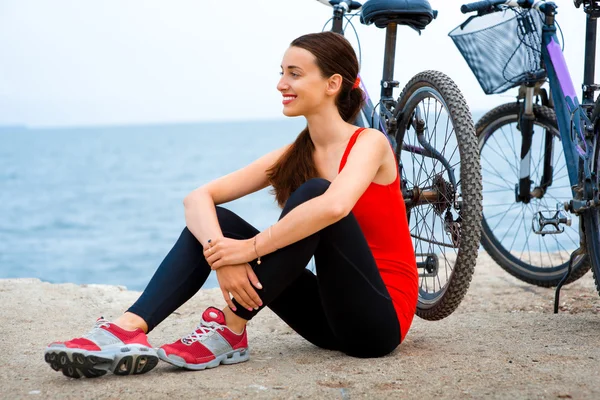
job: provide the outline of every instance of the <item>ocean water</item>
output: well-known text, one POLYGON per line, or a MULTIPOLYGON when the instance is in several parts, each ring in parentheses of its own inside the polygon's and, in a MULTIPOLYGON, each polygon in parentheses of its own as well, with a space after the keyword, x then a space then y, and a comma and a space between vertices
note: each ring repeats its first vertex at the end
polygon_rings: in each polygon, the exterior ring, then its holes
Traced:
MULTIPOLYGON (((34 277, 49 282, 97 283, 123 285, 132 290, 142 290, 185 226, 182 201, 186 194, 204 183, 242 167, 265 153, 292 141, 304 126, 303 119, 288 119, 279 121, 265 121, 145 126, 51 129, 0 128, 0 278, 34 277)), ((264 229, 278 219, 279 209, 268 191, 264 190, 225 205, 259 229, 264 229)), ((212 274, 204 287, 217 287, 216 279, 212 274)))

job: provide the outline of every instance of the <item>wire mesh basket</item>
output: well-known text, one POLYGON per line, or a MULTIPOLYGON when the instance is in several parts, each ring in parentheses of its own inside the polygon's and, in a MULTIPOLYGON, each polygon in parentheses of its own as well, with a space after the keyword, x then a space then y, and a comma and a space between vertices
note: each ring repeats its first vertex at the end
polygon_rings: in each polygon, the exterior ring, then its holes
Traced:
POLYGON ((545 77, 541 62, 541 47, 543 20, 543 16, 538 10, 510 9, 478 17, 472 17, 453 30, 449 34, 468 64, 486 94, 497 94, 536 78, 545 77))

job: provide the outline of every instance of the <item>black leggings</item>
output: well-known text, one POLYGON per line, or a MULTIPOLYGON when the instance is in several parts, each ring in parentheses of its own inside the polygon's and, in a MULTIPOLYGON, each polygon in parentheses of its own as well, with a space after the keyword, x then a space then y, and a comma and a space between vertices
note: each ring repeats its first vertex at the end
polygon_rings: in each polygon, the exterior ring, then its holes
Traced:
MULTIPOLYGON (((350 214, 339 221, 305 238, 261 258, 261 265, 250 262, 264 289, 256 290, 262 301, 294 330, 310 342, 322 348, 339 350, 356 357, 376 357, 386 355, 400 344, 400 327, 392 301, 382 280, 366 240, 354 216, 350 214), (315 258, 316 275, 305 268, 313 254, 315 258)), ((161 264, 137 302, 128 310, 144 319, 150 331, 194 295, 204 284, 211 270, 203 255, 203 247, 186 227, 175 245, 161 264)), ((217 206, 217 217, 224 236, 236 239, 248 239, 260 232, 231 211, 217 206)), ((323 179, 310 179, 291 194, 282 212, 280 219, 296 206, 325 192, 330 183, 323 179)), ((234 301, 237 316, 250 320, 258 311, 249 311, 234 301)))

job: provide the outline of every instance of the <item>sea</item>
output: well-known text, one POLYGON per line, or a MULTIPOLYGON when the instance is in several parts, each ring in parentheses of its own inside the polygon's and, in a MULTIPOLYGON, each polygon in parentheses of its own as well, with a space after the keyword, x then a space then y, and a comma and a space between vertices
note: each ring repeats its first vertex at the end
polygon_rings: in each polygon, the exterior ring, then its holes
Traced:
MULTIPOLYGON (((34 277, 50 283, 102 284, 121 285, 131 290, 142 290, 177 239, 185 225, 182 199, 192 190, 212 180, 244 166, 268 152, 291 142, 306 124, 303 118, 268 121, 226 122, 155 125, 37 129, 18 127, 0 127, 0 278, 34 277)), ((277 220, 280 212, 271 194, 266 189, 225 205, 260 230, 265 229, 277 220)), ((213 273, 204 288, 219 286, 213 273)))

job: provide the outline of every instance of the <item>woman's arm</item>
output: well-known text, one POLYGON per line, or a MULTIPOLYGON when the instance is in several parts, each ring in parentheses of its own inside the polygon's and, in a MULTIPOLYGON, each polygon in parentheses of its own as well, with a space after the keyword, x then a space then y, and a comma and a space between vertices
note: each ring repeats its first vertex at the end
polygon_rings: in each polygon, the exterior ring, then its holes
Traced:
POLYGON ((268 186, 267 170, 279 159, 289 146, 289 145, 271 152, 258 159, 247 166, 227 175, 217 179, 191 192, 184 200, 185 218, 187 227, 200 243, 206 248, 208 239, 216 239, 223 236, 217 218, 215 206, 224 203, 234 200, 264 188, 268 186))
POLYGON ((386 137, 379 131, 372 129, 368 129, 360 134, 348 158, 345 166, 324 194, 308 201, 296 207, 277 223, 271 227, 271 239, 268 232, 264 231, 259 234, 256 241, 257 253, 262 256, 306 237, 338 221, 348 215, 358 200, 373 181, 379 170, 390 153, 390 146, 386 137))

